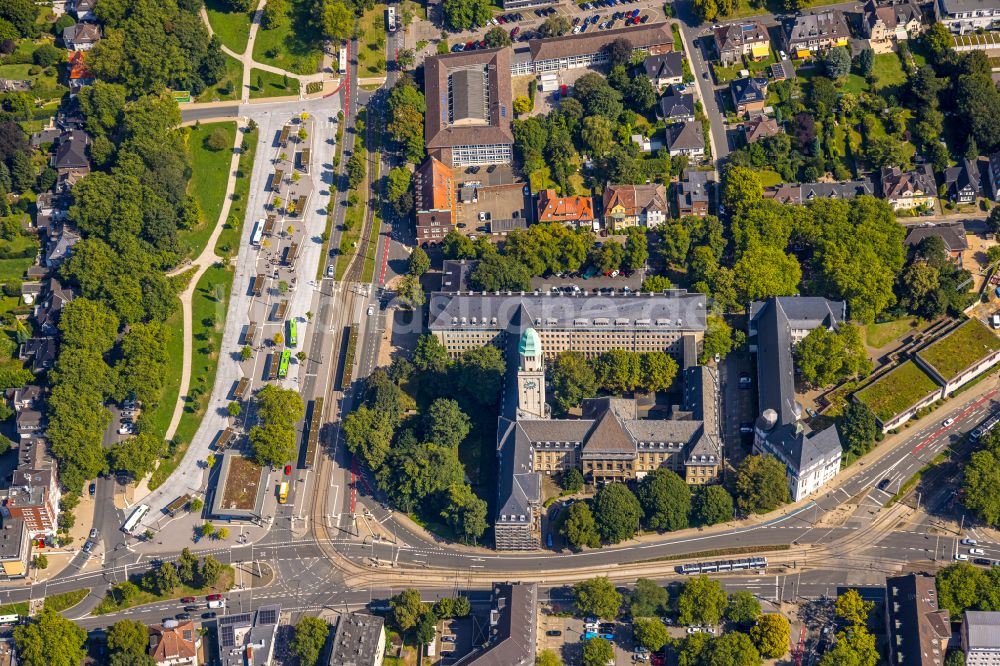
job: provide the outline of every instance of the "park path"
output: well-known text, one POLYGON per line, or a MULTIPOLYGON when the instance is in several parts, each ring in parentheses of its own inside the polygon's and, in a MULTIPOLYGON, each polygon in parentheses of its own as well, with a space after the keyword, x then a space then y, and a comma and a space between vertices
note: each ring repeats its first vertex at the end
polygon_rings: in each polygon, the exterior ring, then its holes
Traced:
MULTIPOLYGON (((251 23, 247 46, 243 53, 237 53, 228 47, 220 44, 221 49, 224 53, 241 62, 242 66, 241 97, 243 103, 249 103, 251 86, 251 69, 258 69, 297 80, 299 84, 299 96, 303 98, 308 83, 325 81, 326 68, 319 72, 307 75, 297 74, 269 64, 256 61, 253 57, 254 44, 261 23, 263 10, 268 0, 259 0, 257 7, 254 12, 251 23)), ((215 35, 209 19, 206 8, 203 3, 200 9, 200 15, 210 35, 215 35)), ((327 61, 325 53, 324 63, 327 61)))
MULTIPOLYGON (((211 265, 222 260, 214 251, 218 238, 229 215, 237 177, 239 161, 242 151, 241 147, 245 123, 241 120, 237 120, 237 128, 223 205, 213 231, 201 253, 191 262, 196 268, 185 289, 179 296, 182 308, 183 336, 182 371, 177 400, 165 436, 166 441, 173 438, 183 414, 190 385, 193 349, 193 322, 192 303, 194 292, 200 279, 211 265)), ((186 265, 183 270, 189 270, 186 265)))

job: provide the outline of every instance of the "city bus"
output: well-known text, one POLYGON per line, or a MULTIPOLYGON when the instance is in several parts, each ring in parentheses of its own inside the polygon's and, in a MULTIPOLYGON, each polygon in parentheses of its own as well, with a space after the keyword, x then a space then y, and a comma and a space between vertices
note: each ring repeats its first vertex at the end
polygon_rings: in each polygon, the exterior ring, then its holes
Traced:
POLYGON ((278 370, 278 374, 279 378, 283 378, 287 377, 291 353, 289 350, 284 350, 281 354, 280 364, 278 370))
POLYGON ((288 482, 282 481, 279 487, 279 503, 284 505, 287 501, 288 495, 288 482))
POLYGON ((130 535, 134 535, 134 532, 142 519, 148 512, 150 508, 147 504, 142 504, 135 508, 121 528, 123 532, 130 535))
POLYGON ((260 245, 263 233, 263 219, 256 221, 253 229, 250 242, 251 242, 251 245, 256 246, 260 245))
POLYGON ((289 320, 289 328, 288 345, 293 348, 297 346, 297 326, 296 319, 292 318, 294 319, 289 320))
POLYGON ((16 614, 9 614, 5 615, 0 615, 0 626, 11 625, 15 625, 19 623, 20 616, 16 614))
POLYGON ((347 62, 348 58, 346 46, 340 48, 338 60, 339 72, 342 76, 347 73, 347 62))
POLYGON ((388 32, 393 33, 397 30, 395 8, 390 6, 386 11, 386 18, 387 28, 388 32))

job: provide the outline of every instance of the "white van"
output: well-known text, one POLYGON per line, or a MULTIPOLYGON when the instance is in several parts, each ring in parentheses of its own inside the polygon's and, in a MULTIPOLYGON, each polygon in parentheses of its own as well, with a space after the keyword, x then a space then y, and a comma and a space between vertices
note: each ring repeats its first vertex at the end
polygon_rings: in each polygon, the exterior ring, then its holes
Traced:
POLYGON ((225 600, 216 600, 208 602, 208 608, 212 609, 221 608, 225 608, 225 600))

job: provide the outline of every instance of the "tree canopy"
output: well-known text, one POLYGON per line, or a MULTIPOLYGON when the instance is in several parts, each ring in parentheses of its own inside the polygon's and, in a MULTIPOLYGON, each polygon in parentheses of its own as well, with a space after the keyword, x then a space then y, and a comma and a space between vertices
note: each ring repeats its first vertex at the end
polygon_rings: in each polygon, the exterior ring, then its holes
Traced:
POLYGON ((769 455, 752 455, 746 457, 737 469, 736 488, 736 500, 739 507, 743 512, 760 514, 770 512, 789 501, 789 492, 785 469, 781 462, 769 455))

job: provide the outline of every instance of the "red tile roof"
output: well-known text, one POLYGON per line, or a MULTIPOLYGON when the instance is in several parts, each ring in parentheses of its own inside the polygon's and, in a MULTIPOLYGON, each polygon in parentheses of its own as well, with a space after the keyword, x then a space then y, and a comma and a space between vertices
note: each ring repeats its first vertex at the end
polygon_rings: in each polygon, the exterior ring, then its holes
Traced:
POLYGON ((553 189, 541 191, 539 198, 538 217, 538 222, 590 222, 594 220, 592 197, 575 196, 565 197, 558 197, 553 189))

